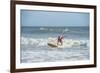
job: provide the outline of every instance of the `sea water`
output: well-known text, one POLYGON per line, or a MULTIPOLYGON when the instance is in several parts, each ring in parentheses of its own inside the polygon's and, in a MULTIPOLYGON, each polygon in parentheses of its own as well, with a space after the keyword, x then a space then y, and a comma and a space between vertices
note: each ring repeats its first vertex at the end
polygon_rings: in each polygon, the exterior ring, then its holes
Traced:
POLYGON ((89 55, 89 27, 46 27, 40 26, 42 27, 36 27, 22 26, 21 29, 21 58, 20 56, 21 63, 27 63, 44 62, 54 62, 58 61, 56 62, 63 61, 74 61, 85 60, 89 60, 90 56, 89 55), (64 39, 62 40, 76 40, 81 42, 83 44, 79 46, 64 47, 62 48, 53 48, 47 45, 48 41, 49 38, 53 38, 57 39, 58 36, 62 34, 63 32, 64 39))

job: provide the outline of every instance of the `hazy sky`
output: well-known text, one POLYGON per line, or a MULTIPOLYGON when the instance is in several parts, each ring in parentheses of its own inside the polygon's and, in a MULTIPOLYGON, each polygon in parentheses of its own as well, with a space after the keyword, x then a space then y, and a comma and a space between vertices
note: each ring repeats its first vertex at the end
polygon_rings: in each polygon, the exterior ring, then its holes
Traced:
POLYGON ((21 10, 21 25, 24 26, 89 26, 89 19, 90 21, 89 17, 89 13, 83 13, 69 12, 61 12, 47 11, 42 11, 28 10, 21 10))

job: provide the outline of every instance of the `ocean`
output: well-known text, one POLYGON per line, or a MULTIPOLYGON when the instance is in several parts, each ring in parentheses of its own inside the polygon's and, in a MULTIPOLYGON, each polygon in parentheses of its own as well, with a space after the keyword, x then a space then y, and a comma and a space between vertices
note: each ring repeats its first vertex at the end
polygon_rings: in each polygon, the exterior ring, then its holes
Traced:
POLYGON ((89 41, 89 27, 46 27, 44 26, 36 27, 22 26, 21 29, 21 49, 20 54, 21 52, 20 62, 23 63, 28 63, 45 62, 52 62, 69 61, 74 61, 85 60, 89 60, 90 56, 89 58, 89 46, 90 48, 89 41), (64 44, 63 48, 52 47, 48 46, 48 41, 52 39, 57 40, 57 37, 62 34, 63 32, 64 40, 63 38, 64 44))

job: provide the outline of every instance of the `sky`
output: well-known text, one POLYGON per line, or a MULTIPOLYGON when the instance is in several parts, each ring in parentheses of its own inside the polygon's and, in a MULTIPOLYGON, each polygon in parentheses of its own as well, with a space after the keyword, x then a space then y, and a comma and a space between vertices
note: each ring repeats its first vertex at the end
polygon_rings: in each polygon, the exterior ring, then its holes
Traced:
POLYGON ((34 10, 21 10, 21 26, 89 26, 89 22, 90 18, 89 17, 89 13, 83 13, 81 12, 82 13, 76 12, 66 12, 56 11, 58 12, 54 11, 42 11, 36 10, 38 11, 34 10))

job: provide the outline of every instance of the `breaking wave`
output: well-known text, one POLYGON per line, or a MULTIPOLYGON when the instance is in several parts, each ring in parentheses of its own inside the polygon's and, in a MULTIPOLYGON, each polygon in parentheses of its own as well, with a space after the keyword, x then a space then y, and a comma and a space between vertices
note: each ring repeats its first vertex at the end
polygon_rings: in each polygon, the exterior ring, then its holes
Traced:
MULTIPOLYGON (((50 42, 54 41, 57 42, 57 39, 56 38, 52 38, 52 37, 41 39, 43 38, 33 38, 25 37, 21 37, 21 45, 25 45, 38 46, 38 47, 41 46, 47 46, 47 43, 50 42)), ((89 40, 78 40, 68 39, 64 39, 63 42, 64 47, 68 47, 77 46, 89 46, 89 40)))

